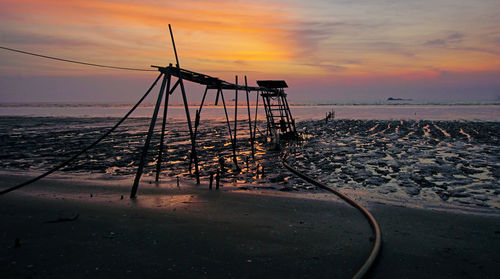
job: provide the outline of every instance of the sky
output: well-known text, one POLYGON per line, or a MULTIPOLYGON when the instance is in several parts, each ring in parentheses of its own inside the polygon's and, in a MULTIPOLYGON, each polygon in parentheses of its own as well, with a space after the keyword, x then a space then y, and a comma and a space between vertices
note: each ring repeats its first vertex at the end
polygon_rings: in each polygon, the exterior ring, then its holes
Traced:
MULTIPOLYGON (((282 79, 287 81, 290 101, 295 103, 348 102, 376 102, 392 97, 441 102, 500 101, 500 0, 424 0, 418 1, 396 0, 317 0, 301 1, 255 0, 251 1, 193 0, 178 1, 80 0, 66 1, 0 0, 0 46, 69 59, 116 66, 150 69, 150 65, 167 65, 175 62, 167 24, 172 24, 181 67, 231 81, 238 75, 241 82, 246 74, 251 86, 259 79, 282 79)), ((154 72, 133 72, 98 68, 53 61, 0 50, 0 102, 133 102, 139 98, 158 75, 154 72)), ((188 85, 188 96, 192 101, 199 99, 203 91, 199 86, 188 85)))

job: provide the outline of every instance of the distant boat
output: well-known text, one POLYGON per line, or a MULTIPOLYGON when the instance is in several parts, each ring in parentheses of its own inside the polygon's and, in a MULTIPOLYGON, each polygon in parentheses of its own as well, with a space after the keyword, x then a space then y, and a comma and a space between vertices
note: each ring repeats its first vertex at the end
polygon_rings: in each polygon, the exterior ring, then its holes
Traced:
POLYGON ((386 100, 389 101, 412 101, 414 100, 410 99, 397 98, 390 97, 386 100))

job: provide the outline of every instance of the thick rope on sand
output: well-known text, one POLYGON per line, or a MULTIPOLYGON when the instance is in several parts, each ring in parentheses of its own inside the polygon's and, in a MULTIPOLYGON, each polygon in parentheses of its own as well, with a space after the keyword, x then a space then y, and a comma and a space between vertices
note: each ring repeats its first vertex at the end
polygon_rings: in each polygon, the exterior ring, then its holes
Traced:
POLYGON ((375 219, 370 212, 361 205, 348 196, 310 177, 289 165, 286 161, 286 153, 282 158, 282 163, 288 170, 302 179, 308 182, 332 193, 338 196, 349 204, 362 212, 367 219, 370 224, 375 235, 375 242, 373 246, 372 250, 369 256, 364 263, 356 273, 356 274, 352 277, 356 279, 363 278, 369 270, 375 261, 380 250, 381 246, 381 232, 378 224, 375 219))

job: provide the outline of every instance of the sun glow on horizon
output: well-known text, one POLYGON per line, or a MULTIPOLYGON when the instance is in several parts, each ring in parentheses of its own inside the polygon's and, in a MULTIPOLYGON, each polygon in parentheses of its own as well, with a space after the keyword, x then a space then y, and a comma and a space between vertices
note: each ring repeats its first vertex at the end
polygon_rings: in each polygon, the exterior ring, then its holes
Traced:
MULTIPOLYGON (((236 74, 243 75, 247 74, 255 78, 310 79, 322 84, 375 83, 395 79, 418 81, 438 79, 445 73, 477 75, 500 72, 500 32, 496 27, 500 26, 500 19, 494 15, 500 14, 500 4, 490 0, 482 0, 474 4, 459 0, 451 4, 446 0, 416 3, 394 3, 325 1, 254 1, 192 0, 172 2, 168 1, 90 0, 59 1, 15 0, 0 0, 0 13, 3 23, 0 29, 0 45, 66 58, 120 66, 148 68, 152 65, 166 65, 174 61, 167 24, 172 24, 182 67, 231 80, 236 74)), ((103 75, 133 75, 104 69, 89 69, 74 65, 53 64, 30 57, 1 53, 0 74, 7 75, 21 73, 28 75, 78 76, 103 75)))

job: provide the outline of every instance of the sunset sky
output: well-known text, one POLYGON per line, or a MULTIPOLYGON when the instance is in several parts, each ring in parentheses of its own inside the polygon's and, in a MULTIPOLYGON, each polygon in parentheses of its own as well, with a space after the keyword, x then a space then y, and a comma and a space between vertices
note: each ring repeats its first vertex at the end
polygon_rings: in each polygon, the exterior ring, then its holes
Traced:
MULTIPOLYGON (((151 65, 165 65, 175 62, 168 31, 168 23, 172 24, 182 67, 232 81, 235 75, 247 75, 252 85, 259 79, 285 79, 289 85, 289 99, 295 102, 377 101, 392 97, 412 98, 416 100, 449 101, 500 100, 500 0, 427 0, 417 1, 395 0, 308 0, 199 1, 195 0, 179 1, 78 0, 66 1, 0 0, 0 46, 65 58, 126 67, 147 68, 151 65)), ((0 50, 0 102, 46 101, 83 102, 134 101, 143 94, 157 74, 153 72, 131 72, 88 67, 47 60, 0 50)), ((191 86, 190 97, 197 99, 201 93, 199 88, 191 86)))

